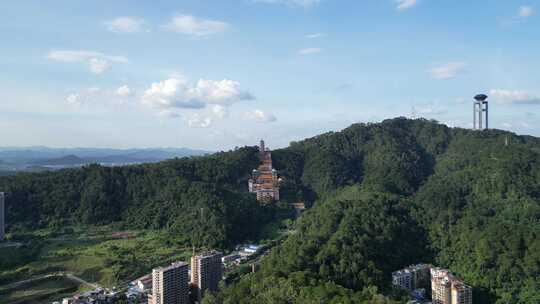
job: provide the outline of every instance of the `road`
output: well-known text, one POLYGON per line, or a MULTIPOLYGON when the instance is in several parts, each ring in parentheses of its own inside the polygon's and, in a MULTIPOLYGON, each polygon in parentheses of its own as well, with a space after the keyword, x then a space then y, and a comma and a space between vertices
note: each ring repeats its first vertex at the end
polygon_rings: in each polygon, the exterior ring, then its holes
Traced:
POLYGON ((83 284, 90 286, 94 289, 100 288, 102 287, 95 283, 91 283, 81 278, 69 273, 63 273, 60 275, 67 277, 67 278, 80 283, 83 284))

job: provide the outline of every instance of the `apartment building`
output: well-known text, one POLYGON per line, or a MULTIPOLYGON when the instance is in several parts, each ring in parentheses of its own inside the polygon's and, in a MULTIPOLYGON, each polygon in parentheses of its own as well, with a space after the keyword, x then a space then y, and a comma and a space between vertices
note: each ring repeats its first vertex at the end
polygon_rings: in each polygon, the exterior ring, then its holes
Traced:
POLYGON ((431 271, 432 301, 433 304, 472 304, 472 288, 456 277, 448 270, 439 268, 432 268, 431 271))
POLYGON ((219 287, 219 282, 222 278, 223 273, 222 258, 222 253, 217 251, 209 251, 211 252, 206 252, 199 255, 196 255, 191 258, 191 282, 196 288, 197 293, 196 298, 200 301, 204 295, 205 291, 209 290, 213 292, 217 292, 219 287))
POLYGON ((421 288, 429 288, 430 284, 430 270, 432 266, 428 264, 418 264, 416 265, 412 265, 406 268, 392 273, 392 282, 394 286, 404 289, 410 290, 410 291, 421 288))
POLYGON ((188 270, 189 266, 188 263, 182 262, 177 262, 165 267, 159 267, 152 270, 152 295, 149 301, 150 304, 189 304, 189 281, 188 270))

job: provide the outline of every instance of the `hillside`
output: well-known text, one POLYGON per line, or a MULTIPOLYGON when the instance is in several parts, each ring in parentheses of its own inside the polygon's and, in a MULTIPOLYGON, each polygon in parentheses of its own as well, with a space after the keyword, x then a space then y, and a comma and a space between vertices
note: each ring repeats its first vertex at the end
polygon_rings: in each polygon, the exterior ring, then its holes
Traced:
POLYGON ((297 231, 264 262, 260 272, 248 276, 222 292, 214 302, 247 303, 254 297, 264 303, 390 303, 392 299, 381 297, 378 292, 399 300, 390 286, 391 272, 411 263, 428 262, 452 269, 474 287, 474 303, 539 303, 540 299, 540 159, 538 139, 495 130, 479 132, 448 127, 424 120, 392 119, 379 124, 358 124, 336 133, 330 133, 293 144, 289 148, 274 152, 277 168, 284 174, 293 193, 315 199, 314 207, 303 215, 297 226, 297 231))
POLYGON ((80 169, 66 169, 54 172, 36 173, 24 173, 0 179, 0 188, 10 195, 6 209, 8 216, 8 231, 23 231, 45 227, 58 230, 66 225, 103 225, 113 223, 125 229, 165 229, 177 233, 179 241, 199 246, 226 247, 243 240, 255 238, 264 224, 274 218, 281 208, 274 206, 262 206, 246 192, 249 173, 258 162, 256 148, 244 148, 236 151, 215 154, 210 156, 174 159, 155 164, 118 167, 87 166, 80 169))
POLYGON ((155 164, 110 168, 92 166, 49 173, 27 174, 0 178, 0 189, 11 193, 7 211, 11 218, 9 232, 42 227, 60 228, 67 223, 99 225, 112 223, 133 228, 166 229, 185 242, 206 246, 226 246, 255 237, 261 226, 287 214, 286 202, 304 201, 313 207, 300 218, 294 233, 265 259, 259 272, 245 276, 214 297, 206 297, 206 303, 250 303, 254 297, 265 303, 393 303, 401 298, 390 286, 390 273, 411 263, 428 262, 450 268, 474 287, 474 303, 540 303, 540 139, 497 130, 479 131, 449 128, 431 121, 397 118, 376 124, 356 124, 340 132, 332 132, 294 143, 288 147, 272 152, 274 164, 282 178, 282 204, 278 206, 261 206, 247 193, 246 179, 257 163, 257 149, 249 147, 209 156, 171 160, 155 164), (206 221, 199 220, 202 207, 206 221))

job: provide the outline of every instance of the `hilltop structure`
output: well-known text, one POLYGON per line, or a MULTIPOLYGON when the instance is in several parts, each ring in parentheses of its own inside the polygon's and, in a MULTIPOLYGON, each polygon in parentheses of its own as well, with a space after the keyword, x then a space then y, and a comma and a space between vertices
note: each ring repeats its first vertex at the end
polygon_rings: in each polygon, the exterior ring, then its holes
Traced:
POLYGON ((265 143, 261 139, 259 147, 259 155, 261 162, 258 168, 253 170, 252 177, 248 182, 249 192, 257 194, 257 200, 261 201, 270 200, 279 200, 279 183, 280 181, 277 175, 277 171, 273 168, 272 163, 271 153, 269 149, 265 147, 265 143))

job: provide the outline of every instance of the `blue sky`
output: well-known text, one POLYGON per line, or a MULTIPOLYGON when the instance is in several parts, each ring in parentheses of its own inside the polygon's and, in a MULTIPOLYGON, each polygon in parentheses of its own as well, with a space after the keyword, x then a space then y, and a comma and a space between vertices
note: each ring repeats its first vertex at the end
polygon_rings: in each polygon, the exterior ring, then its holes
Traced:
POLYGON ((255 143, 263 136, 271 147, 285 147, 290 141, 345 127, 355 122, 374 122, 397 116, 419 116, 438 120, 452 126, 471 127, 471 98, 478 93, 490 94, 492 127, 540 136, 540 15, 540 1, 338 0, 263 0, 57 1, 1 1, 0 35, 4 38, 0 52, 0 133, 4 146, 105 147, 125 148, 132 147, 182 146, 218 150, 255 143))

